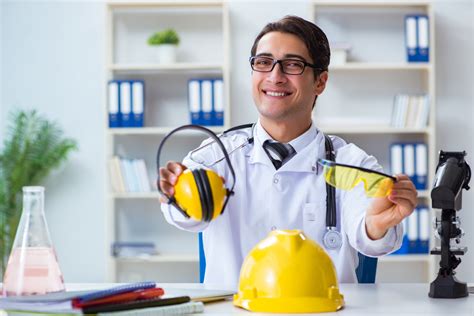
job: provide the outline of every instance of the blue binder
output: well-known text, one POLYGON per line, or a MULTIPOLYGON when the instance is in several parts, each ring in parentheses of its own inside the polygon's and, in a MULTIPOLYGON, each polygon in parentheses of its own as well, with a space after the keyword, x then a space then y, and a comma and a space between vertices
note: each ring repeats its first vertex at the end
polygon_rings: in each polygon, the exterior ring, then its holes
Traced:
POLYGON ((415 186, 417 190, 426 190, 427 188, 428 161, 427 145, 424 143, 414 143, 415 149, 415 186))
POLYGON ((223 126, 224 124, 224 105, 225 101, 224 94, 224 89, 223 80, 221 79, 216 79, 214 80, 213 81, 213 108, 212 113, 213 111, 212 125, 217 126, 223 126))
POLYGON ((132 92, 132 127, 144 127, 144 106, 145 102, 144 97, 144 82, 142 81, 136 80, 131 82, 132 88, 131 86, 132 92))
POLYGON ((202 120, 201 117, 201 87, 199 79, 190 79, 188 82, 188 105, 190 113, 191 124, 196 124, 201 125, 202 120))
POLYGON ((417 15, 417 37, 418 41, 417 52, 417 58, 419 62, 429 62, 429 20, 427 15, 417 15))
POLYGON ((211 79, 204 79, 200 81, 201 85, 201 109, 202 117, 201 124, 204 125, 208 126, 212 125, 212 121, 213 99, 213 93, 212 89, 213 84, 211 79))
POLYGON ((419 235, 418 253, 425 254, 429 254, 429 244, 430 226, 431 220, 430 222, 429 208, 425 205, 420 205, 416 210, 418 214, 419 230, 419 235))
POLYGON ((124 127, 131 127, 133 126, 132 121, 132 108, 131 110, 132 103, 131 82, 129 81, 121 81, 120 84, 120 104, 121 126, 124 127))
POLYGON ((108 105, 109 127, 112 128, 116 128, 121 126, 120 117, 120 91, 119 82, 113 80, 108 83, 108 105))
POLYGON ((417 49, 418 45, 417 36, 417 15, 406 15, 405 18, 405 41, 407 57, 407 62, 418 62, 418 56, 417 49))

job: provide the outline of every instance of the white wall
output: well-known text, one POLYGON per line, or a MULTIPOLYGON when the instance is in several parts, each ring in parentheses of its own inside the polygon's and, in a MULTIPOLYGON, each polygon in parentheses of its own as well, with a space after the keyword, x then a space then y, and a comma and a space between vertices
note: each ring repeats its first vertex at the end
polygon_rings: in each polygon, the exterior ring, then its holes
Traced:
MULTIPOLYGON (((468 154, 467 160, 474 171, 474 65, 473 57, 474 53, 474 5, 472 1, 439 1, 436 5, 436 56, 437 82, 436 86, 437 92, 437 148, 446 151, 459 151, 466 150, 468 154)), ((463 209, 458 214, 461 218, 461 226, 466 232, 461 243, 469 248, 467 254, 461 257, 462 261, 458 269, 457 277, 463 281, 474 282, 474 226, 474 190, 463 192, 463 209)), ((469 185, 474 189, 474 176, 469 185)))
MULTIPOLYGON (((6 117, 1 114, 13 108, 35 108, 60 122, 67 135, 79 140, 80 150, 72 155, 65 167, 54 174, 47 183, 46 210, 50 228, 65 278, 67 282, 105 281, 106 272, 105 217, 104 213, 105 195, 104 146, 105 142, 103 109, 104 99, 104 24, 105 12, 103 4, 98 1, 20 1, 6 0, 0 10, 1 24, 4 33, 0 43, 3 53, 1 68, 3 95, 0 113, 0 128, 6 117)), ((473 115, 473 60, 473 5, 471 0, 446 1, 434 1, 436 16, 436 52, 438 108, 438 147, 447 150, 466 150, 474 170, 473 115)), ((231 101, 233 105, 233 124, 252 122, 256 116, 250 92, 250 74, 248 58, 253 39, 266 22, 277 19, 287 14, 296 14, 310 19, 309 1, 267 1, 258 3, 234 0, 230 2, 232 69, 231 101)), ((470 249, 459 269, 458 277, 464 281, 474 282, 474 272, 471 268, 474 264, 474 192, 468 191, 464 196, 464 210, 460 213, 466 233, 464 242, 470 249)))
POLYGON ((104 228, 105 182, 103 168, 105 164, 105 138, 103 129, 105 118, 103 114, 104 58, 104 26, 105 8, 101 2, 19 1, 4 1, 2 23, 4 30, 2 45, 4 52, 4 61, 2 69, 5 112, 17 108, 35 108, 61 124, 67 136, 77 139, 79 143, 79 151, 72 154, 66 165, 52 175, 46 184, 46 214, 52 237, 66 282, 103 281, 106 273, 104 228))

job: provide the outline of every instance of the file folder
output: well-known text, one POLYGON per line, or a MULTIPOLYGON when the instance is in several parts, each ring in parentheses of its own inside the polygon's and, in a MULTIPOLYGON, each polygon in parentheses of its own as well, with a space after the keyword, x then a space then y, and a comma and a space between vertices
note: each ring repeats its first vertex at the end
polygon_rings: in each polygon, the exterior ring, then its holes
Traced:
POLYGON ((427 145, 423 143, 416 143, 415 146, 415 157, 416 165, 415 169, 416 177, 415 186, 417 190, 427 190, 427 176, 428 170, 427 145))
POLYGON ((218 126, 223 126, 224 124, 224 91, 223 80, 221 79, 215 79, 213 82, 213 124, 211 125, 218 126))
POLYGON ((427 206, 421 206, 421 207, 417 209, 419 217, 419 244, 418 251, 419 253, 428 254, 429 252, 429 246, 430 224, 430 219, 429 210, 427 206))
POLYGON ((120 84, 120 100, 121 126, 124 127, 132 127, 132 120, 131 105, 132 99, 131 101, 132 96, 131 91, 131 83, 128 81, 122 81, 120 84))
POLYGON ((416 187, 415 166, 415 155, 414 144, 413 144, 408 143, 403 145, 403 162, 404 174, 406 174, 415 185, 416 187))
POLYGON ((132 113, 133 111, 132 124, 130 124, 134 127, 144 127, 144 81, 132 81, 132 113))
POLYGON ((423 62, 429 62, 429 27, 428 16, 424 15, 419 15, 417 18, 418 43, 418 48, 417 53, 418 57, 418 61, 423 62))
POLYGON ((116 81, 111 81, 108 85, 108 105, 109 123, 109 127, 111 128, 115 128, 120 127, 121 123, 120 122, 120 105, 119 100, 120 102, 119 93, 119 83, 116 81))
POLYGON ((418 61, 417 46, 417 17, 414 15, 409 15, 405 17, 405 39, 407 58, 407 62, 414 62, 418 61))
POLYGON ((212 119, 213 101, 212 80, 211 80, 206 79, 201 81, 202 104, 202 119, 201 124, 204 125, 208 125, 206 126, 212 125, 212 119))
POLYGON ((391 145, 390 150, 390 159, 391 173, 394 175, 403 173, 403 160, 402 145, 403 144, 395 143, 391 145))
POLYGON ((407 219, 407 226, 408 248, 408 253, 417 253, 418 238, 418 230, 419 232, 418 223, 418 214, 415 210, 407 219))
POLYGON ((192 79, 188 81, 188 101, 189 109, 191 117, 191 123, 199 125, 201 124, 201 94, 200 81, 197 79, 192 79))

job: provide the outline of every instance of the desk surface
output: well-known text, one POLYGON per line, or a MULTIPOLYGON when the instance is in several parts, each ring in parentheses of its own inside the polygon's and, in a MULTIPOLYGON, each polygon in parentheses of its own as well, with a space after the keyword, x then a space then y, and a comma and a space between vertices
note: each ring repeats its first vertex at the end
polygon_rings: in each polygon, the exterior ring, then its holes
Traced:
MULTIPOLYGON (((376 314, 381 315, 445 315, 452 316, 465 315, 474 316, 474 295, 472 294, 466 298, 452 299, 433 299, 428 297, 429 288, 429 284, 394 284, 382 283, 380 284, 340 284, 340 290, 345 298, 345 308, 333 315, 372 315, 376 314)), ((263 314, 252 313, 232 305, 232 300, 205 304, 204 314, 215 315, 261 315, 263 314)), ((165 294, 167 288, 172 289, 216 289, 212 287, 199 284, 164 284, 158 284, 165 289, 165 294)), ((71 284, 66 287, 71 290, 102 287, 97 284, 91 285, 82 284, 78 285, 71 284)), ((306 315, 304 314, 291 314, 294 315, 306 315)), ((272 314, 275 315, 284 315, 282 314, 272 314)))

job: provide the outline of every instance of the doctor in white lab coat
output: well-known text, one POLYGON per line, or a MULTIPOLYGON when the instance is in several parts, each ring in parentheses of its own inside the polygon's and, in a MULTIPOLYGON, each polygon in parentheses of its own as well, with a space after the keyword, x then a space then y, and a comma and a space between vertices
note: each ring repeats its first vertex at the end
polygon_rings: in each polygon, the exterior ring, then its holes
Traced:
MULTIPOLYGON (((237 289, 241 264, 250 250, 273 229, 300 229, 321 245, 326 226, 326 185, 317 158, 325 158, 325 145, 323 132, 318 129, 312 121, 312 111, 318 95, 324 91, 328 79, 329 47, 325 34, 315 24, 294 16, 288 16, 276 22, 267 24, 257 37, 251 51, 252 80, 252 94, 260 117, 253 128, 233 132, 221 139, 228 151, 246 142, 249 137, 253 137, 253 142, 229 155, 236 174, 236 186, 224 213, 212 222, 208 223, 187 219, 171 205, 162 202, 162 210, 167 221, 181 229, 198 232, 202 231, 207 265, 204 283, 237 289), (296 152, 277 169, 262 145, 267 140, 276 141, 290 145, 296 152)), ((374 257, 387 254, 398 249, 402 241, 401 221, 412 213, 416 205, 417 195, 414 185, 406 175, 396 175, 397 180, 388 198, 366 198, 362 185, 350 191, 336 190, 336 207, 337 229, 342 235, 342 246, 334 250, 326 249, 335 264, 339 282, 357 282, 355 271, 358 264, 357 252, 374 257)), ((183 163, 169 162, 165 168, 160 168, 160 187, 166 195, 172 196, 177 178, 186 168, 202 167, 201 163, 207 166, 223 156, 217 145, 213 144, 184 159, 183 163)), ((340 138, 331 136, 335 152, 336 162, 381 171, 376 159, 353 144, 349 144, 340 138)), ((213 169, 226 180, 226 185, 230 187, 231 177, 225 160, 213 165, 213 169)))

